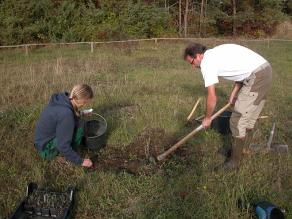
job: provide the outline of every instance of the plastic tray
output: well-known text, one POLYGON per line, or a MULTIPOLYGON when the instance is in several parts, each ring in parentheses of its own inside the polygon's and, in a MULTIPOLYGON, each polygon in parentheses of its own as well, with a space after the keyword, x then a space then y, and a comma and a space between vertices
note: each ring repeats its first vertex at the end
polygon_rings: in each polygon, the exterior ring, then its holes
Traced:
POLYGON ((66 192, 62 192, 54 191, 50 189, 46 188, 38 189, 38 185, 34 183, 30 183, 27 187, 26 196, 21 202, 11 216, 10 219, 67 219, 71 218, 73 209, 75 188, 70 187, 68 188, 66 192))

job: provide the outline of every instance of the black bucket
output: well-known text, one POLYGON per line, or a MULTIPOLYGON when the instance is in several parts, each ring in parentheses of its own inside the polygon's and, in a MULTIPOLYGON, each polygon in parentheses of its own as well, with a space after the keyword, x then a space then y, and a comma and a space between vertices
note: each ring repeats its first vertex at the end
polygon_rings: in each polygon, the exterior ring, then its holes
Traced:
POLYGON ((214 119, 211 124, 211 128, 217 131, 221 134, 224 135, 229 135, 227 134, 231 133, 229 121, 232 113, 231 111, 224 111, 221 115, 214 119))
POLYGON ((283 213, 279 208, 272 204, 268 202, 264 201, 257 203, 255 207, 256 214, 259 219, 284 219, 285 217, 283 213))
POLYGON ((105 119, 100 115, 95 113, 93 113, 92 116, 85 121, 85 145, 89 148, 93 150, 98 150, 104 147, 105 141, 105 133, 107 129, 107 123, 105 119))

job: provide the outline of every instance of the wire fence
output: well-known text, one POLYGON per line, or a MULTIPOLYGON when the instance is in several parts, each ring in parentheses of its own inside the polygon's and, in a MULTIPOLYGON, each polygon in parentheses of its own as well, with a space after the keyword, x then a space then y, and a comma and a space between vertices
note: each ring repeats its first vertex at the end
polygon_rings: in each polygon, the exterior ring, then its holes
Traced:
POLYGON ((111 41, 87 42, 82 42, 60 43, 36 43, 26 44, 14 45, 0 46, 0 50, 1 49, 24 48, 25 54, 28 55, 31 47, 46 46, 52 46, 73 45, 80 45, 85 44, 90 45, 90 50, 93 54, 94 50, 94 46, 100 44, 106 44, 125 43, 144 42, 148 41, 152 41, 157 45, 159 41, 201 41, 222 42, 230 41, 241 42, 266 42, 268 47, 269 47, 271 42, 276 42, 274 41, 283 42, 292 42, 292 40, 288 39, 276 39, 272 38, 264 39, 235 39, 213 38, 150 38, 148 39, 131 39, 129 40, 111 41))

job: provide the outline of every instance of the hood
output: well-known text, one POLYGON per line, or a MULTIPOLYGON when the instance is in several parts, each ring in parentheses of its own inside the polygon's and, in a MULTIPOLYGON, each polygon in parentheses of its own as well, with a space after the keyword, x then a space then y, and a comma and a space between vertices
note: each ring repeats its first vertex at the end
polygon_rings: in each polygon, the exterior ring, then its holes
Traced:
POLYGON ((69 98, 69 94, 66 92, 62 92, 64 93, 57 93, 52 95, 49 103, 50 106, 54 106, 58 105, 59 106, 63 106, 71 109, 72 111, 73 109, 73 107, 69 98))

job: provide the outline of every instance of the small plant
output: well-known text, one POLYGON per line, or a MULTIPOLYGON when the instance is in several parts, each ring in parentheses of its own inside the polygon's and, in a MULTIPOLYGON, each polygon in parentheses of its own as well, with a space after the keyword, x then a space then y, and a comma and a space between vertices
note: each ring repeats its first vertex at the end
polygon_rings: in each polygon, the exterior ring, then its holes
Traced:
POLYGON ((28 215, 50 216, 55 217, 60 217, 64 212, 70 205, 70 199, 68 195, 66 194, 53 192, 45 190, 36 190, 32 192, 32 193, 25 202, 25 210, 28 215))

